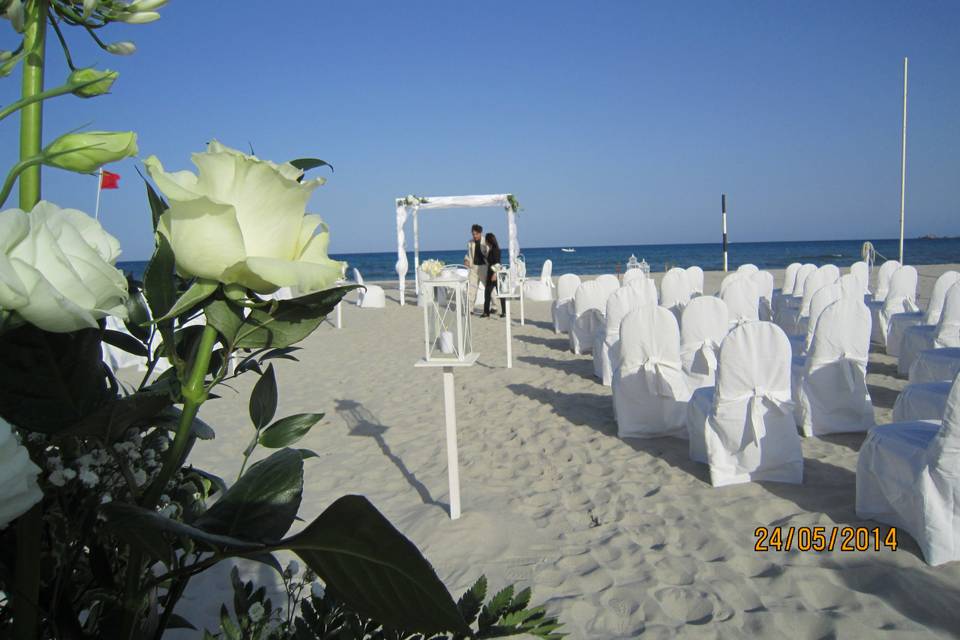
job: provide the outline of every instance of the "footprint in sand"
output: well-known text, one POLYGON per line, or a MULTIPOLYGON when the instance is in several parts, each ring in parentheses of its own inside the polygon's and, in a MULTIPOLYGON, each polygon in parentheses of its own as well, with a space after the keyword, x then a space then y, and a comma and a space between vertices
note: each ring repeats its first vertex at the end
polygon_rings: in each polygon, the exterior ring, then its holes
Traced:
POLYGON ((713 618, 714 612, 714 604, 709 594, 695 589, 684 587, 670 587, 656 591, 655 596, 665 614, 675 620, 688 624, 705 624, 713 618))
POLYGON ((673 556, 669 556, 658 561, 655 565, 659 579, 664 583, 679 586, 684 586, 693 584, 697 576, 697 563, 693 559, 684 557, 673 556))

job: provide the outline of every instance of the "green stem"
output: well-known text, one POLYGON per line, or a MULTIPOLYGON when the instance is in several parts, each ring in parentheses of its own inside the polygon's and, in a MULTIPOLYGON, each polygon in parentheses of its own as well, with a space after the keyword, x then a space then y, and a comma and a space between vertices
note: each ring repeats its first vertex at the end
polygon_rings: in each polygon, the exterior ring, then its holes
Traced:
MULTIPOLYGON (((208 393, 204 383, 218 334, 215 328, 208 324, 204 328, 187 381, 182 385, 183 407, 175 436, 160 472, 146 492, 141 506, 148 509, 154 508, 167 485, 183 462, 183 456, 190 439, 191 427, 200 407, 207 398, 208 393)), ((120 637, 126 640, 134 637, 144 598, 140 583, 144 560, 142 552, 135 548, 131 548, 127 567, 123 623, 120 637)))
MULTIPOLYGON (((25 9, 24 45, 26 53, 24 61, 21 98, 26 99, 43 92, 48 0, 28 0, 25 9)), ((34 102, 24 107, 21 112, 20 143, 20 159, 24 160, 39 155, 42 147, 42 102, 34 102)), ((41 197, 41 167, 36 165, 28 168, 20 177, 20 209, 30 212, 41 197)))
POLYGON ((0 120, 2 120, 18 110, 47 99, 71 93, 75 91, 97 83, 103 80, 98 78, 92 80, 80 83, 70 83, 32 95, 23 97, 19 100, 8 105, 0 111, 0 120))
MULTIPOLYGON (((41 506, 36 505, 17 522, 17 567, 13 600, 14 613, 13 636, 19 640, 33 640, 39 636, 39 603, 41 538, 43 522, 41 506)), ((46 40, 47 0, 29 0, 25 7, 24 49, 26 53, 24 60, 21 99, 43 92, 44 61, 46 40)), ((21 114, 20 147, 20 159, 24 160, 39 155, 42 144, 42 101, 25 106, 21 114)), ((20 182, 20 209, 30 211, 40 199, 40 165, 29 167, 20 182)))

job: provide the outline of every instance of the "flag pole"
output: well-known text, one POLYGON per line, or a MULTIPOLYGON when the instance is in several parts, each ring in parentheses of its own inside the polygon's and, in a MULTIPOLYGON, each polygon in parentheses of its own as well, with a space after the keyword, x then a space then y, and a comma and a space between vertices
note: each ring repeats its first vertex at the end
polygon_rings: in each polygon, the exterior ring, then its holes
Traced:
POLYGON ((102 185, 103 171, 102 167, 98 170, 97 177, 97 189, 96 196, 95 215, 95 219, 98 220, 99 216, 100 201, 102 185))
POLYGON ((899 256, 900 263, 903 264, 904 258, 904 223, 905 201, 905 182, 906 160, 907 115, 908 62, 908 58, 905 56, 903 70, 903 109, 902 132, 901 169, 900 213, 899 256))

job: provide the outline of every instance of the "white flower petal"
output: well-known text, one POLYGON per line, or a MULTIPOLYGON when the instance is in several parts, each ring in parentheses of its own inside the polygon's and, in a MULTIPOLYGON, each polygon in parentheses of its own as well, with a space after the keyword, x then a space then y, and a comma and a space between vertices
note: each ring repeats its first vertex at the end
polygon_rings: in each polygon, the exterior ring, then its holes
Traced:
POLYGON ((214 202, 205 197, 179 202, 171 200, 170 207, 161 217, 158 229, 170 243, 175 255, 178 269, 186 274, 220 281, 227 266, 243 261, 245 257, 243 238, 237 222, 234 207, 214 202))

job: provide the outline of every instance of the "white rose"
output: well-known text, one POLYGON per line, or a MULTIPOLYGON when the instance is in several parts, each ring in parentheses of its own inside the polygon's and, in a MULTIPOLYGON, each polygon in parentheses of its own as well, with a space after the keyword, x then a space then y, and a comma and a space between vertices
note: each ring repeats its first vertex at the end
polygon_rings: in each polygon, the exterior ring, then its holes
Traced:
POLYGON ((37 477, 41 470, 30 459, 27 450, 18 441, 9 423, 0 418, 0 531, 12 521, 27 511, 42 498, 42 493, 37 483, 37 477))
POLYGON ((29 214, 17 208, 0 212, 0 309, 11 312, 39 328, 53 332, 68 332, 97 326, 97 320, 108 315, 126 318, 127 283, 122 273, 113 266, 120 253, 118 241, 103 230, 99 223, 80 211, 60 208, 50 202, 41 201, 29 214))
POLYGON ((272 293, 281 287, 293 287, 303 293, 329 288, 340 278, 344 264, 328 258, 329 231, 319 216, 305 213, 305 207, 313 191, 325 181, 321 178, 298 182, 304 173, 289 163, 277 164, 244 154, 213 141, 206 152, 192 154, 200 175, 187 171, 166 173, 157 157, 152 156, 145 161, 148 172, 168 200, 169 208, 160 218, 158 229, 171 244, 179 271, 184 274, 243 286, 262 294, 272 293))

